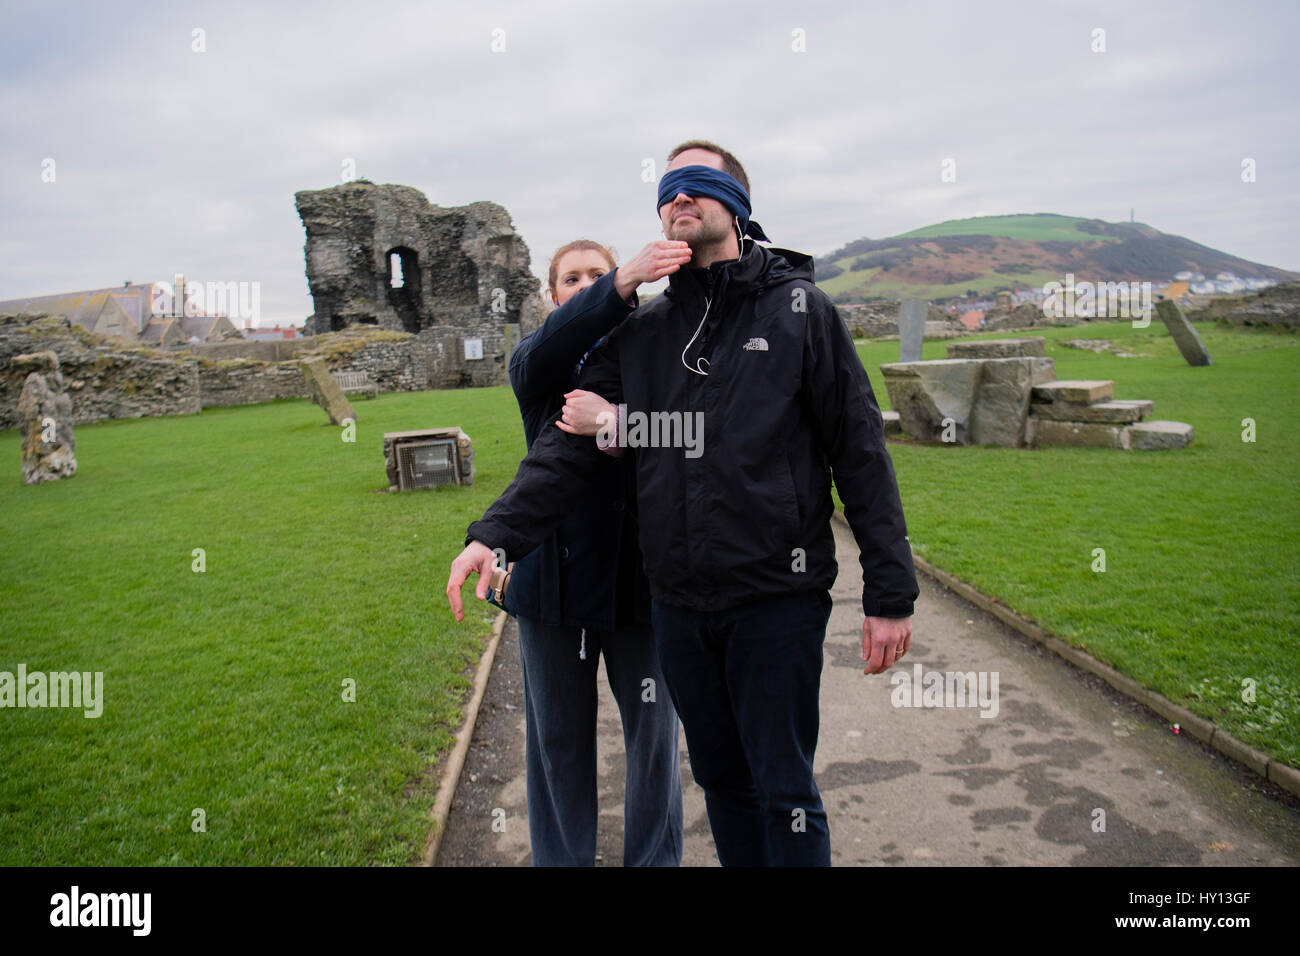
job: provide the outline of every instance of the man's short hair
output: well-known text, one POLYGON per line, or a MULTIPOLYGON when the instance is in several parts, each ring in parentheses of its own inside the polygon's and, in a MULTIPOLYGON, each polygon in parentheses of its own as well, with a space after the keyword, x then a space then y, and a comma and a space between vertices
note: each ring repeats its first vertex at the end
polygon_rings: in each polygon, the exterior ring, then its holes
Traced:
POLYGON ((669 155, 667 160, 670 164, 680 153, 692 149, 701 149, 715 153, 722 159, 723 171, 737 180, 751 197, 749 181, 743 167, 739 161, 733 154, 711 142, 703 140, 689 140, 675 147, 669 155))

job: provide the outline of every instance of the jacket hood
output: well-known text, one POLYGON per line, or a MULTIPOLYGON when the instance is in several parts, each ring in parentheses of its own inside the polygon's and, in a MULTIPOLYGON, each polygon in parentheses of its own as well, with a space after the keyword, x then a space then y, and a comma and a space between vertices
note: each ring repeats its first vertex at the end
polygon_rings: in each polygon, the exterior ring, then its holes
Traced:
POLYGON ((810 255, 781 248, 762 246, 752 240, 741 258, 714 263, 706 268, 688 266, 671 275, 665 294, 669 298, 702 293, 714 285, 725 273, 728 298, 742 291, 754 291, 798 279, 814 282, 813 260, 810 255), (712 274, 706 281, 706 273, 712 274))

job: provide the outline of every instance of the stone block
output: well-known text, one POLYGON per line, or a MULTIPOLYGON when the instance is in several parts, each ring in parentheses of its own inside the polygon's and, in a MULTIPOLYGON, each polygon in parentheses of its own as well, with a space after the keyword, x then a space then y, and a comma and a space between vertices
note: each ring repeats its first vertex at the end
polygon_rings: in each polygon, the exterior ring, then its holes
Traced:
POLYGON ((1130 406, 1140 411, 1139 420, 1152 413, 1154 408, 1154 404, 1152 400, 1139 400, 1135 399, 1127 400, 1113 399, 1107 404, 1115 406, 1130 406))
POLYGON ((1193 425, 1176 421, 1154 420, 1130 425, 1126 429, 1128 436, 1128 446, 1136 450, 1159 450, 1183 448, 1191 444, 1194 436, 1193 425))
POLYGON ((1044 357, 983 358, 972 415, 970 440, 972 444, 989 444, 1010 447, 1022 447, 1026 442, 1025 429, 1030 403, 1031 391, 1036 381, 1051 380, 1054 376, 1054 362, 1044 357))
POLYGON ((1188 364, 1194 366, 1207 366, 1213 364, 1208 352, 1195 329, 1183 314, 1175 302, 1168 299, 1163 299, 1157 303, 1156 310, 1188 364))
POLYGON ((904 363, 887 363, 880 366, 891 405, 899 413, 903 431, 922 440, 942 441, 945 429, 944 420, 952 420, 954 444, 968 444, 971 414, 981 373, 982 359, 947 359, 904 363))
POLYGON ((1153 403, 1149 400, 1129 400, 1092 403, 1087 405, 1063 402, 1039 402, 1031 405, 1031 416, 1042 419, 1062 421, 1114 423, 1127 424, 1139 421, 1153 410, 1153 403))
POLYGON ((1132 426, 1039 419, 1032 419, 1032 447, 1089 447, 1128 448, 1128 429, 1132 426))
POLYGON ((902 432, 901 421, 899 413, 893 410, 882 411, 883 429, 885 435, 900 435, 902 432))
POLYGON ((1110 380, 1057 380, 1034 386, 1033 393, 1033 401, 1052 401, 1085 404, 1110 400, 1113 396, 1114 383, 1110 380))
POLYGON ((1008 339, 992 339, 952 342, 947 345, 947 358, 982 358, 1045 357, 1045 338, 1040 336, 1022 338, 1008 339))

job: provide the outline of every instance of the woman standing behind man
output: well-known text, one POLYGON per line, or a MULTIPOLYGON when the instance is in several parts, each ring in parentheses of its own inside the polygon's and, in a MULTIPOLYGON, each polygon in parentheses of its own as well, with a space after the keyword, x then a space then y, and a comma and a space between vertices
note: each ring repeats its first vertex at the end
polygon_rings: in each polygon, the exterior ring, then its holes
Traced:
MULTIPOLYGON (((649 619, 649 594, 637 542, 634 475, 629 461, 611 457, 602 467, 582 505, 539 548, 515 563, 504 605, 518 619, 526 711, 526 788, 533 865, 594 865, 597 821, 596 737, 598 656, 603 653, 609 682, 621 714, 627 758, 623 863, 627 865, 679 866, 682 852, 682 799, 678 752, 678 721, 659 666, 649 619)), ((598 414, 614 410, 596 394, 574 390, 579 366, 588 351, 636 308, 635 288, 674 272, 692 256, 685 241, 653 241, 624 266, 617 267, 608 249, 588 239, 561 246, 549 265, 549 292, 556 307, 540 328, 520 341, 512 354, 509 371, 530 446, 546 427, 559 426, 572 433, 596 435, 598 414)))

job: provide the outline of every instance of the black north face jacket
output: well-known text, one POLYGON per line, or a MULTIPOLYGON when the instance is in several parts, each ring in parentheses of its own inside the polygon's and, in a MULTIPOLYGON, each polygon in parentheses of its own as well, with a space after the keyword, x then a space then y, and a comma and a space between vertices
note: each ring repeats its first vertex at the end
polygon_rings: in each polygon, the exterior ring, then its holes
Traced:
MULTIPOLYGON (((652 596, 662 603, 699 610, 724 610, 755 599, 830 588, 838 572, 830 522, 832 472, 861 553, 864 580, 863 611, 869 616, 908 617, 919 594, 895 475, 884 443, 882 415, 845 325, 828 298, 813 283, 812 259, 804 254, 749 244, 741 258, 675 272, 664 295, 637 309, 587 358, 579 385, 625 407, 628 443, 635 460, 640 546, 652 596), (685 432, 667 427, 673 413, 703 424, 702 444, 684 448, 685 432), (637 429, 638 416, 660 427, 637 429), (663 447, 663 439, 677 436, 679 447, 663 447)), ((511 485, 466 535, 517 558, 531 551, 552 532, 581 496, 605 455, 592 440, 550 427, 534 442, 511 485)))

